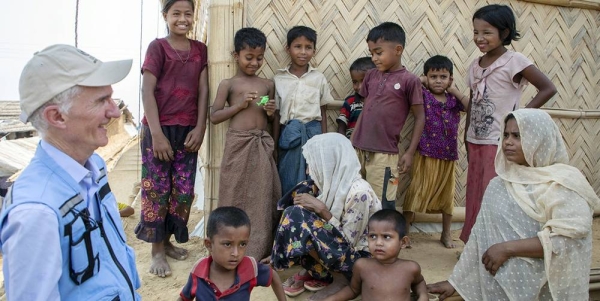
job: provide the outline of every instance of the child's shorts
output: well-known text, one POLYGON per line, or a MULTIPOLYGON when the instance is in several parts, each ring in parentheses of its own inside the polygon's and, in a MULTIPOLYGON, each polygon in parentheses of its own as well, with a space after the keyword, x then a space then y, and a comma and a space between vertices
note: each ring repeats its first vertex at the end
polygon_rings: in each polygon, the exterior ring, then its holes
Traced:
POLYGON ((386 195, 386 201, 392 201, 396 200, 397 189, 398 185, 398 178, 399 176, 397 166, 399 157, 398 154, 390 154, 373 152, 356 149, 357 154, 361 165, 361 175, 371 186, 380 200, 383 200, 382 197, 384 183, 385 171, 386 167, 390 168, 392 176, 388 180, 386 195))

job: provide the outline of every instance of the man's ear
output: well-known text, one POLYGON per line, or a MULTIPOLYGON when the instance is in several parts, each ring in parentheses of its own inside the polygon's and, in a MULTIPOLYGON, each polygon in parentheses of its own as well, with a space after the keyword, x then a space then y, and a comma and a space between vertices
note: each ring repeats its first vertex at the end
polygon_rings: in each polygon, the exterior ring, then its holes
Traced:
POLYGON ((406 247, 410 245, 410 238, 407 236, 405 236, 400 239, 401 245, 401 249, 405 249, 406 247))
POLYGON ((60 112, 59 107, 58 105, 48 105, 43 109, 41 117, 45 119, 49 126, 57 127, 60 128, 64 128, 65 126, 65 119, 63 113, 60 112))
POLYGON ((239 61, 239 55, 236 51, 232 51, 231 54, 233 57, 236 63, 237 62, 239 61))

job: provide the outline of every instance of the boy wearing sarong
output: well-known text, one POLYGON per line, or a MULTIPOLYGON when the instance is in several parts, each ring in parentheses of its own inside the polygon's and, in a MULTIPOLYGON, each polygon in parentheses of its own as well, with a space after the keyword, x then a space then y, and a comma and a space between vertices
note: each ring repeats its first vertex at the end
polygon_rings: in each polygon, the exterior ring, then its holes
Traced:
POLYGON ((230 119, 221 166, 218 206, 235 206, 247 212, 250 217, 253 228, 250 239, 253 243, 249 245, 246 254, 260 260, 269 255, 273 242, 273 228, 276 222, 276 202, 281 196, 281 186, 273 154, 274 142, 267 130, 268 120, 272 120, 276 108, 274 99, 274 84, 271 80, 258 77, 256 73, 262 65, 266 46, 266 35, 256 28, 242 28, 235 34, 233 56, 238 65, 238 70, 235 76, 220 83, 210 116, 211 121, 214 125, 230 119))

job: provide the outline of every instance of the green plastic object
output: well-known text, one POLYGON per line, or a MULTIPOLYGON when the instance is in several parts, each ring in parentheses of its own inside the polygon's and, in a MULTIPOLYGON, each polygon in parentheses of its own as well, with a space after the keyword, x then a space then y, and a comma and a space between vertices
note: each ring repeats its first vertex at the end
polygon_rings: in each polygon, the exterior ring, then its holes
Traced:
POLYGON ((269 96, 267 95, 263 96, 261 96, 260 101, 256 103, 259 106, 263 106, 267 104, 269 100, 269 96))

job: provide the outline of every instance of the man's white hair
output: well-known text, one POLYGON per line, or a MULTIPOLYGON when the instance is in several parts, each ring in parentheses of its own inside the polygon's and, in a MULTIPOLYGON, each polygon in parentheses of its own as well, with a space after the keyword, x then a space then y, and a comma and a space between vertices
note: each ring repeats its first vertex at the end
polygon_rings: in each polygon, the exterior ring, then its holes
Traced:
POLYGON ((43 137, 48 129, 49 125, 47 121, 43 116, 43 112, 45 108, 51 105, 57 105, 60 113, 63 114, 67 113, 70 109, 73 103, 74 98, 80 94, 84 89, 80 86, 74 86, 58 94, 51 99, 35 111, 30 117, 30 121, 32 125, 38 132, 41 137, 43 137))

